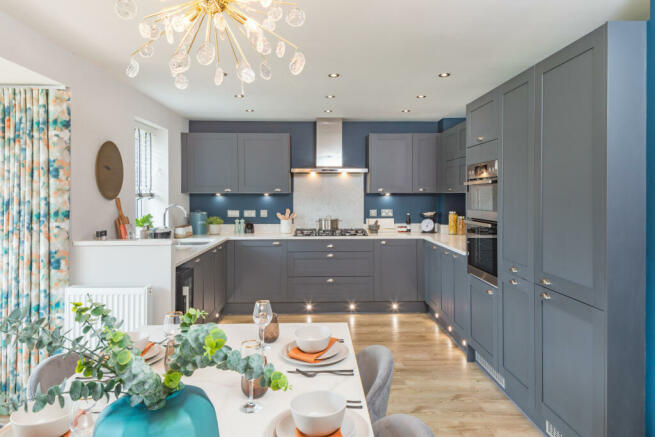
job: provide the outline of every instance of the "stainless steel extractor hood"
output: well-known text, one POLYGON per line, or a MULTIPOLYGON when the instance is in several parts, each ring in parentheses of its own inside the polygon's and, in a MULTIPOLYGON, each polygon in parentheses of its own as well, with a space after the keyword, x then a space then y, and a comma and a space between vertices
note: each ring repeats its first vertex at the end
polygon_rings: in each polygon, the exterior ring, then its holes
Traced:
POLYGON ((332 118, 318 118, 316 122, 316 166, 307 168, 292 168, 291 173, 318 173, 325 174, 348 173, 367 173, 369 169, 363 168, 359 168, 343 167, 342 119, 332 118))

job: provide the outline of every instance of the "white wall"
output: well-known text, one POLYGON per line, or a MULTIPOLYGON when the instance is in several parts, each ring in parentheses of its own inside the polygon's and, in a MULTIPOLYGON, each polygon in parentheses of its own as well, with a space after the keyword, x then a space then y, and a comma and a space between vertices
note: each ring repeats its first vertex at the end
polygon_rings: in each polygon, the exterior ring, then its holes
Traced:
MULTIPOLYGON (((113 222, 116 216, 115 204, 101 197, 96 185, 94 170, 96 152, 103 143, 109 139, 118 145, 123 157, 125 176, 120 195, 125 213, 134 223, 134 157, 133 130, 135 118, 145 120, 168 130, 169 160, 169 202, 188 205, 188 196, 180 194, 180 133, 188 131, 188 121, 175 113, 137 91, 121 80, 110 75, 100 67, 55 44, 7 14, 0 12, 0 57, 39 73, 71 88, 72 99, 71 232, 71 239, 76 240, 91 239, 97 229, 107 229, 111 237, 115 236, 113 222)), ((70 265, 75 270, 75 259, 70 265)))

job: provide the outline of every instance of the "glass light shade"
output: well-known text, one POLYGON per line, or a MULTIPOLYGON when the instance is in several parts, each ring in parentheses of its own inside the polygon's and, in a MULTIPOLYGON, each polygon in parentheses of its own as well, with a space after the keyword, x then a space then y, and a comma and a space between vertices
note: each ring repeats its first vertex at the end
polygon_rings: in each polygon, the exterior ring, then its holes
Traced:
POLYGON ((256 77, 256 75, 254 71, 249 65, 245 65, 245 66, 239 68, 238 72, 239 78, 239 79, 245 83, 250 84, 254 82, 256 77))
POLYGON ((269 17, 262 22, 262 26, 267 30, 271 32, 275 31, 276 27, 276 21, 269 17))
POLYGON ((189 84, 189 80, 187 76, 183 74, 179 74, 175 77, 174 82, 174 83, 177 89, 183 90, 187 89, 189 84))
POLYGON ((227 24, 223 13, 219 13, 214 16, 214 26, 219 30, 222 32, 225 30, 227 24))
POLYGON ((272 70, 271 68, 266 61, 265 61, 261 63, 260 68, 260 77, 265 80, 270 80, 272 76, 272 70))
POLYGON ((287 24, 293 27, 299 27, 303 25, 305 21, 306 17, 305 13, 302 9, 298 8, 292 8, 288 13, 286 19, 287 24))
POLYGON ((280 40, 277 44, 276 49, 276 54, 278 58, 280 58, 284 57, 286 50, 286 46, 285 42, 281 41, 280 40))
POLYGON ((267 11, 267 16, 276 22, 283 18, 283 9, 279 6, 274 6, 267 11))
POLYGON ((204 65, 210 65, 214 61, 215 57, 215 52, 214 47, 211 43, 206 41, 199 46, 196 55, 196 59, 199 64, 204 65))
POLYGON ((130 20, 134 18, 137 14, 138 8, 137 4, 135 0, 116 0, 114 5, 116 14, 122 19, 126 20, 130 20))
POLYGON ((215 86, 219 86, 223 83, 225 75, 223 68, 222 69, 219 65, 216 70, 214 80, 215 86))
POLYGON ((141 49, 139 53, 144 58, 148 58, 152 57, 154 53, 154 49, 152 44, 149 44, 141 49))
POLYGON ((139 72, 140 68, 140 66, 138 62, 135 58, 132 57, 126 69, 126 75, 131 78, 133 78, 137 76, 139 72))
POLYGON ((169 63, 169 67, 172 75, 176 76, 189 70, 190 66, 190 61, 189 56, 183 52, 175 55, 170 59, 169 63))
POLYGON ((301 52, 297 51, 292 58, 289 65, 290 72, 294 75, 299 75, 303 70, 305 66, 306 60, 304 54, 301 52))

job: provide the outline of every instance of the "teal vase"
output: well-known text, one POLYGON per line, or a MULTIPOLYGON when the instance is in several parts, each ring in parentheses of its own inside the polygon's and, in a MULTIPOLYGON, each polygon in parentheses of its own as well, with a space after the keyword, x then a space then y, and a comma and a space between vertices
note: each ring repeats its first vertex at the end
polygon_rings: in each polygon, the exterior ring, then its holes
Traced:
POLYGON ((214 407, 203 390, 194 386, 185 386, 184 388, 168 397, 165 406, 158 410, 150 411, 141 404, 135 407, 130 406, 129 397, 124 397, 114 402, 104 409, 96 422, 93 437, 181 437, 219 437, 217 419, 214 407))

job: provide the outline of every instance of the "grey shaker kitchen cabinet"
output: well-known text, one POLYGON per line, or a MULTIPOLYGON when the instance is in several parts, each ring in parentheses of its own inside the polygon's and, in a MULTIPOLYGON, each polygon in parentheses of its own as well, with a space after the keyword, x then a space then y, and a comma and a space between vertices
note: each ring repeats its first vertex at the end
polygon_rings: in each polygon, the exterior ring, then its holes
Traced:
MULTIPOLYGON (((205 306, 205 310, 209 315, 207 321, 217 321, 226 303, 227 295, 227 273, 226 250, 226 244, 224 243, 211 250, 211 261, 210 266, 213 273, 213 299, 209 300, 210 306, 205 306)), ((207 294, 205 294, 205 302, 207 302, 207 294)))
POLYGON ((375 299, 379 301, 419 301, 418 291, 417 244, 420 240, 389 239, 377 241, 375 247, 375 299))
POLYGON ((535 330, 537 401, 541 416, 547 425, 555 428, 561 435, 587 437, 618 435, 638 435, 630 433, 608 434, 604 431, 605 381, 603 312, 591 306, 537 285, 534 298, 536 319, 535 330))
POLYGON ((442 283, 441 292, 441 306, 443 319, 450 324, 453 322, 454 316, 454 259, 453 259, 450 251, 441 248, 439 261, 441 270, 441 279, 442 283))
POLYGON ((370 134, 368 140, 368 165, 369 171, 367 175, 367 193, 411 193, 413 189, 413 175, 412 134, 370 134))
POLYGON ((374 270, 374 258, 372 252, 352 252, 337 251, 333 252, 288 252, 288 275, 295 277, 342 277, 373 276, 374 270))
POLYGON ((466 122, 463 122, 457 125, 458 131, 458 153, 457 158, 466 158, 466 149, 467 145, 466 144, 467 139, 466 132, 467 134, 466 126, 466 122))
POLYGON ((501 205, 500 238, 499 250, 500 254, 500 272, 508 272, 530 281, 534 281, 533 270, 534 227, 534 198, 533 194, 534 178, 534 128, 535 124, 534 77, 534 67, 500 86, 500 104, 502 113, 501 134, 500 198, 501 205))
POLYGON ((436 244, 425 242, 424 247, 424 279, 425 301, 434 312, 441 313, 441 292, 442 282, 441 278, 442 274, 442 268, 440 260, 441 254, 441 250, 436 244))
POLYGON ((258 299, 268 299, 272 302, 284 302, 287 294, 287 257, 286 242, 278 240, 257 240, 255 241, 236 241, 234 249, 234 282, 229 299, 229 303, 253 303, 258 299))
POLYGON ((449 161, 447 161, 445 167, 445 193, 466 193, 466 186, 464 185, 466 174, 466 158, 459 158, 449 161))
POLYGON ((238 191, 238 147, 236 134, 212 133, 183 133, 181 149, 182 165, 182 191, 186 193, 213 193, 234 192, 238 191))
POLYGON ((497 368, 498 325, 497 288, 469 274, 470 316, 470 343, 477 353, 481 354, 488 363, 497 368))
POLYGON ((505 379, 505 390, 509 397, 525 412, 533 418, 535 408, 535 333, 534 286, 532 282, 503 273, 501 273, 500 290, 500 327, 499 368, 505 379))
POLYGON ((459 333, 461 337, 468 339, 470 336, 470 300, 469 279, 467 271, 467 261, 465 256, 451 252, 450 256, 454 259, 453 282, 453 325, 459 333))
POLYGON ((248 133, 250 134, 238 134, 239 172, 239 193, 291 193, 291 178, 290 167, 291 163, 290 152, 290 134, 248 133))
POLYGON ((467 105, 467 147, 470 147, 498 139, 499 133, 499 119, 498 90, 497 89, 488 93, 467 105))
POLYGON ((466 123, 463 122, 448 129, 441 134, 442 146, 444 148, 445 158, 448 161, 460 158, 466 158, 466 123))
POLYGON ((439 134, 412 134, 412 146, 413 166, 412 170, 413 180, 413 193, 437 193, 438 161, 439 134))

